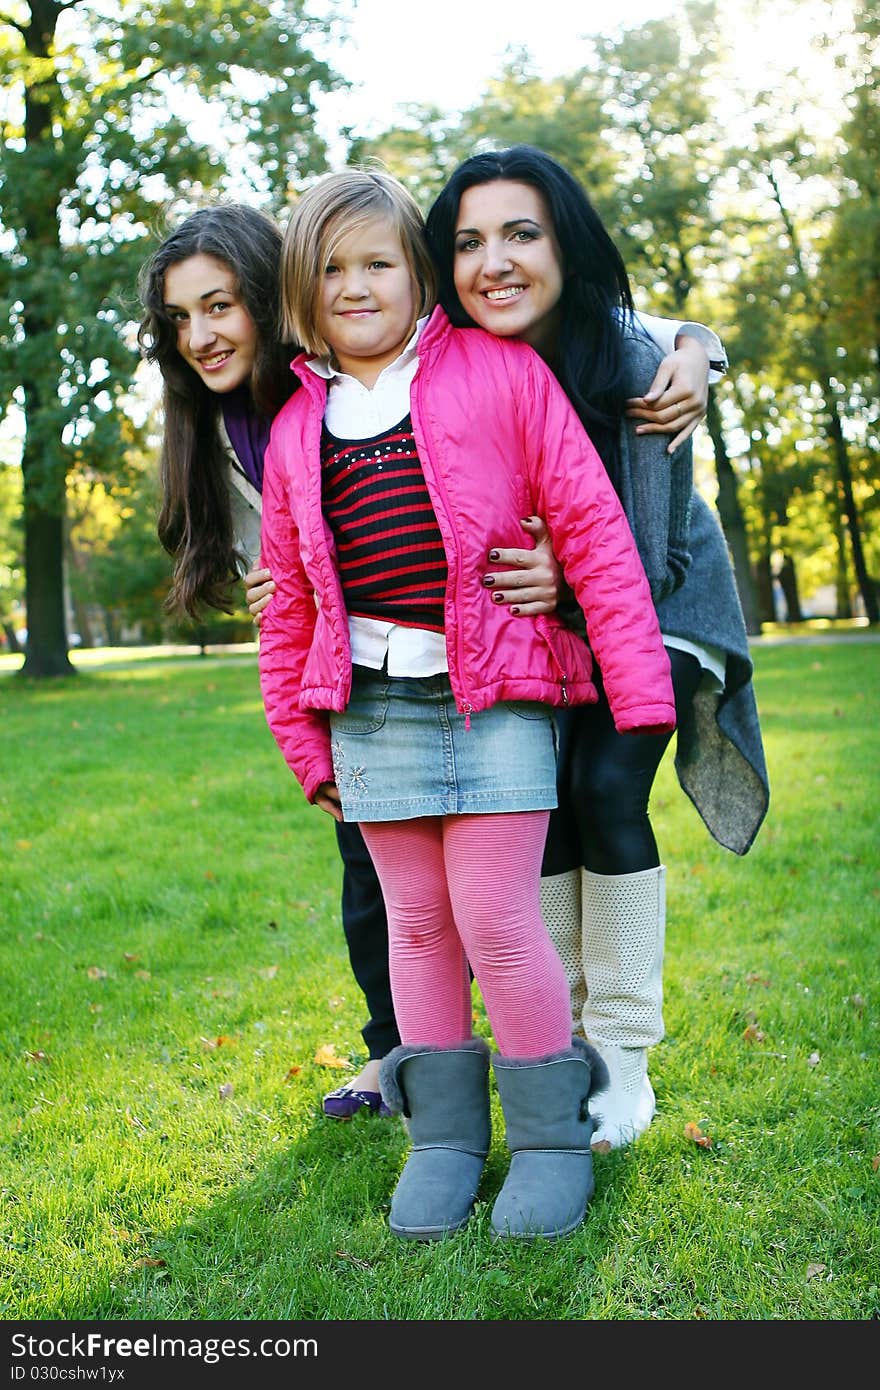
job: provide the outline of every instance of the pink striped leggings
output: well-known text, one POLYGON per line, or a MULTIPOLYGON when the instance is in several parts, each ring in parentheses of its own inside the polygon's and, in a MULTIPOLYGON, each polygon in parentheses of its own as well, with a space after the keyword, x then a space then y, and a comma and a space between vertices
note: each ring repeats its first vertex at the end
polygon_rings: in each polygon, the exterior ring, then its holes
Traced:
POLYGON ((571 1021, 569 992, 564 969, 548 934, 540 913, 540 872, 549 812, 536 811, 420 818, 394 822, 361 822, 361 829, 381 884, 388 917, 389 965, 395 1013, 402 1042, 448 1047, 472 1036, 472 1008, 468 961, 478 982, 498 1048, 504 1056, 533 1058, 571 1046, 571 1021))

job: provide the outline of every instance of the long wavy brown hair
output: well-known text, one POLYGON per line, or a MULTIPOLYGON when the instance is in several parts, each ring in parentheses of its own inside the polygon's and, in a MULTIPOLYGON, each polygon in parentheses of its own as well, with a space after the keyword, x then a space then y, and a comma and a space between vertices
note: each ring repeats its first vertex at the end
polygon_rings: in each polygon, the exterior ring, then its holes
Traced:
POLYGON ((238 293, 257 330, 254 365, 248 385, 254 412, 271 421, 295 385, 288 364, 293 352, 282 344, 279 326, 281 231, 269 216, 245 205, 223 204, 196 210, 170 232, 141 269, 138 286, 144 313, 137 340, 146 359, 158 365, 163 378, 164 431, 160 463, 161 505, 157 528, 161 542, 174 561, 172 583, 165 605, 168 610, 197 619, 204 607, 233 611, 232 587, 245 570, 244 557, 235 548, 227 479, 229 462, 220 431, 222 396, 209 390, 177 350, 177 328, 164 310, 164 281, 168 268, 196 255, 207 255, 225 263, 235 275, 238 293))

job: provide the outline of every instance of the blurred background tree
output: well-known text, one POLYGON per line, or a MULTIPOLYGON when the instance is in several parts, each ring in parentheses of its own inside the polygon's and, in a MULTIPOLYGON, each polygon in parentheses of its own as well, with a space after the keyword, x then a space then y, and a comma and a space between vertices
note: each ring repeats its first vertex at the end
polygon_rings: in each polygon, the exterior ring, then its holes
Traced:
MULTIPOLYGON (((773 10, 799 33, 817 15, 809 65, 798 52, 751 53, 749 25, 763 14, 760 0, 684 0, 672 15, 582 40, 576 70, 542 77, 526 49, 509 49, 498 74, 464 111, 407 103, 393 126, 368 138, 342 127, 333 163, 379 157, 427 208, 454 165, 472 152, 525 140, 551 152, 581 180, 624 253, 640 308, 713 324, 729 348, 731 372, 711 393, 708 420, 695 441, 698 484, 719 510, 750 631, 810 615, 817 591, 831 592, 833 616, 878 622, 880 346, 880 121, 877 86, 880 21, 876 0, 840 0, 825 6, 781 0, 773 10)), ((0 405, 23 416, 23 531, 0 493, 0 573, 27 577, 27 675, 68 672, 66 612, 84 641, 113 640, 123 633, 170 635, 159 614, 169 568, 154 539, 156 438, 135 369, 136 272, 168 209, 188 211, 214 196, 246 197, 277 214, 331 157, 316 129, 316 99, 346 83, 314 54, 328 35, 345 30, 346 0, 319 20, 306 16, 304 0, 257 4, 163 0, 143 8, 122 0, 109 9, 96 0, 14 2, 0 18, 5 143, 0 163, 0 291, 10 323, 0 326, 0 405)))
POLYGON ((199 0, 122 0, 109 6, 99 0, 15 0, 0 17, 0 79, 4 96, 0 191, 3 248, 0 297, 6 312, 0 328, 0 405, 23 414, 23 501, 27 623, 26 676, 70 674, 63 594, 68 480, 111 488, 128 467, 128 451, 139 442, 130 390, 138 360, 133 342, 134 288, 146 238, 174 198, 202 201, 248 173, 269 206, 280 206, 291 183, 325 166, 325 146, 314 130, 314 95, 342 82, 310 49, 309 40, 327 27, 306 16, 304 0, 199 0))
MULTIPOLYGON (((625 257, 639 308, 713 324, 724 338, 733 366, 726 380, 711 391, 706 426, 711 448, 707 484, 725 532, 750 633, 781 616, 787 621, 801 620, 800 579, 810 591, 833 583, 839 619, 861 614, 878 623, 877 577, 880 572, 878 445, 880 314, 880 186, 876 156, 880 141, 877 81, 880 23, 876 2, 835 6, 839 27, 812 40, 840 79, 817 90, 815 73, 799 69, 794 50, 787 70, 762 87, 763 63, 756 52, 750 90, 731 64, 737 27, 746 35, 760 3, 723 6, 712 0, 689 0, 678 14, 589 40, 590 61, 574 73, 550 80, 537 76, 526 53, 516 52, 479 102, 453 122, 435 109, 410 108, 405 124, 355 146, 356 157, 379 156, 428 201, 456 162, 472 151, 524 141, 555 155, 582 182, 625 257)), ((798 24, 798 6, 788 6, 792 24, 798 24)), ((787 56, 772 54, 777 70, 787 56)))

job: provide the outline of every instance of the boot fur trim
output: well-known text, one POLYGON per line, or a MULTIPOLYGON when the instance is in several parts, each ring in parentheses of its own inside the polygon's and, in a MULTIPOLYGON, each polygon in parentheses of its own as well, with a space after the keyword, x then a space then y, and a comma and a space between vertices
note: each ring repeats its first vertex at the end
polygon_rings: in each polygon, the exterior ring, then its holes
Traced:
POLYGON ((396 1115, 404 1113, 405 1097, 398 1081, 398 1069, 409 1058, 430 1053, 473 1052, 485 1056, 488 1062, 489 1050, 486 1041, 478 1036, 448 1047, 426 1044, 401 1044, 386 1055, 380 1066, 379 1084, 382 1097, 389 1109, 396 1115))
POLYGON ((596 1048, 579 1037, 573 1036, 571 1048, 543 1055, 536 1058, 518 1058, 498 1055, 493 1060, 495 1066, 502 1066, 506 1069, 531 1068, 568 1060, 584 1060, 590 1067, 590 1088, 587 1094, 591 1096, 598 1094, 606 1089, 609 1083, 609 1073, 605 1062, 596 1048))

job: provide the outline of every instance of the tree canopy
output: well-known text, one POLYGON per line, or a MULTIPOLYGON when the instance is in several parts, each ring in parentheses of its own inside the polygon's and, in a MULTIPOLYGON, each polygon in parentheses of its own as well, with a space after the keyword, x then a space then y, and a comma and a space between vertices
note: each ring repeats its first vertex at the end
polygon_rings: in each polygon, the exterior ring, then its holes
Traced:
POLYGON ((247 182, 250 193, 277 207, 292 183, 325 166, 326 149, 315 128, 315 95, 340 85, 341 80, 311 49, 328 23, 308 17, 304 0, 199 0, 119 0, 29 0, 0 12, 0 81, 5 98, 0 166, 0 234, 5 252, 0 271, 0 406, 23 413, 24 536, 28 637, 25 673, 38 676, 69 673, 63 601, 63 560, 67 478, 114 480, 124 468, 127 450, 135 444, 128 398, 138 360, 129 327, 138 314, 133 292, 146 241, 175 200, 197 203, 247 182))
MULTIPOLYGON (((729 67, 737 32, 761 11, 759 0, 743 0, 734 14, 714 0, 685 0, 675 15, 592 37, 576 71, 542 77, 526 51, 510 51, 500 73, 465 112, 411 105, 392 129, 369 139, 346 136, 350 164, 378 155, 427 208, 454 165, 475 150, 525 141, 549 151, 581 180, 623 252, 641 308, 713 324, 728 345, 732 370, 713 395, 697 455, 698 470, 711 472, 750 630, 775 616, 774 582, 782 586, 789 618, 799 616, 798 580, 835 587, 839 617, 860 609, 877 623, 880 376, 880 187, 876 166, 880 24, 873 0, 827 7, 828 25, 811 40, 823 77, 776 53, 773 81, 758 62, 747 83, 729 67)), ((159 582, 150 559, 134 560, 151 533, 151 463, 156 449, 136 383, 136 272, 169 216, 220 196, 248 199, 276 213, 329 159, 316 125, 317 97, 346 84, 319 56, 345 7, 312 19, 303 0, 208 1, 0 0, 0 82, 4 96, 0 186, 0 299, 0 411, 18 420, 10 435, 22 436, 23 526, 12 517, 8 484, 0 492, 0 567, 26 577, 27 675, 69 673, 64 610, 65 552, 75 603, 123 591, 132 610, 141 600, 119 572, 122 561, 140 572, 145 604, 159 582), (71 552, 71 522, 91 563, 71 552)), ((799 6, 780 0, 776 8, 797 23, 799 6)))

